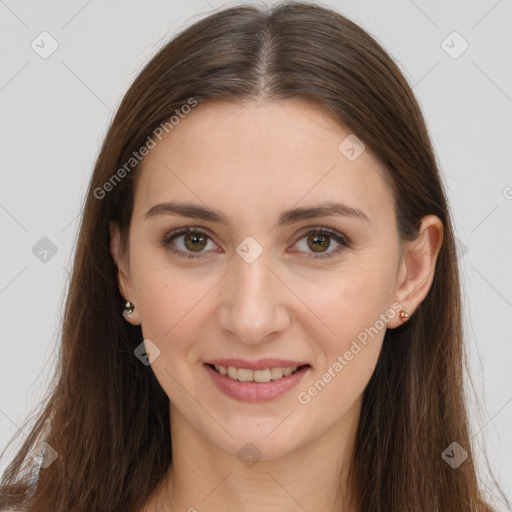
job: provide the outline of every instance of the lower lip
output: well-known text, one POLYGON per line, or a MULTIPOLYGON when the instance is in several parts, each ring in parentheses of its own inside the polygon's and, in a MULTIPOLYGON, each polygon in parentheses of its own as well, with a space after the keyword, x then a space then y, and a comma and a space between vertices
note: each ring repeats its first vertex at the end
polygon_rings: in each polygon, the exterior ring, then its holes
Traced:
POLYGON ((228 396, 234 399, 247 402, 260 402, 272 400, 284 394, 295 386, 304 375, 310 368, 309 366, 301 368, 291 375, 272 381, 266 383, 248 382, 241 382, 220 374, 206 363, 204 367, 213 380, 218 389, 228 396))

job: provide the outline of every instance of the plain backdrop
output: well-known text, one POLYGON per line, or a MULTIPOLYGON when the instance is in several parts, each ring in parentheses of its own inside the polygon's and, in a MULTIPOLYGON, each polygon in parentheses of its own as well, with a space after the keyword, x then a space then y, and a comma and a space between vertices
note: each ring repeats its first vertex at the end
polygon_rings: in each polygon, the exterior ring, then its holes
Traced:
MULTIPOLYGON (((60 321, 82 201, 103 136, 125 91, 152 54, 178 31, 212 11, 236 3, 217 0, 165 1, 115 1, 83 0, 43 2, 0 0, 1 61, 0 66, 1 187, 0 194, 1 256, 0 281, 1 348, 0 363, 0 452, 45 392, 56 361, 60 321)), ((486 445, 491 466, 512 501, 512 344, 509 321, 512 317, 512 70, 512 0, 445 1, 407 0, 342 1, 333 0, 323 2, 365 27, 396 59, 418 97, 430 130, 454 218, 463 282, 467 350, 478 403, 469 389, 475 458, 486 445)), ((481 469, 482 481, 488 486, 487 472, 481 469)), ((6 467, 6 456, 0 462, 0 473, 6 467)))

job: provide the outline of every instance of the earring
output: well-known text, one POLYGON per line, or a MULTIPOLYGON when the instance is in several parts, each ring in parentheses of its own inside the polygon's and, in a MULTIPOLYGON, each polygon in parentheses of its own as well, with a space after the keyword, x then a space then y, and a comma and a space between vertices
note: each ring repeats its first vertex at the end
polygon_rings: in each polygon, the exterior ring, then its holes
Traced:
POLYGON ((403 310, 401 310, 399 314, 400 319, 404 322, 408 320, 409 316, 409 314, 403 310))
POLYGON ((127 317, 128 316, 133 312, 135 305, 131 302, 128 300, 126 300, 125 303, 125 307, 123 312, 123 316, 127 317))

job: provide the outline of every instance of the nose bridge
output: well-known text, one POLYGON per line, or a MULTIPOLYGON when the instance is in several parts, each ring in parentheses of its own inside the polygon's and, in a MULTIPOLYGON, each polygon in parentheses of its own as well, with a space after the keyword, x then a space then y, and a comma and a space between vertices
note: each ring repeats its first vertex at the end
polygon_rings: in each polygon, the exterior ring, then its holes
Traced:
POLYGON ((220 322, 223 329, 232 333, 243 343, 258 343, 270 334, 285 329, 289 322, 288 314, 285 307, 282 285, 268 267, 271 263, 269 255, 264 252, 252 262, 247 261, 235 253, 233 264, 235 268, 227 275, 223 285, 220 309, 220 322))

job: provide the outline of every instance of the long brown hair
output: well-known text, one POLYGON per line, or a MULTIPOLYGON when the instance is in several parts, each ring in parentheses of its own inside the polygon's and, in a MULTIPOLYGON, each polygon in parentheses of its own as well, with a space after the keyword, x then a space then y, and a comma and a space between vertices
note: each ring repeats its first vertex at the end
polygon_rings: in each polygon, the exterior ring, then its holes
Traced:
POLYGON ((128 324, 122 317, 123 301, 116 282, 116 268, 109 250, 109 221, 118 221, 126 249, 138 165, 126 168, 126 164, 157 128, 190 101, 262 99, 272 100, 297 99, 313 104, 357 135, 385 166, 395 196, 398 231, 404 241, 416 238, 422 216, 436 214, 444 224, 444 238, 430 291, 408 323, 386 333, 377 366, 365 390, 351 470, 351 480, 360 512, 420 511, 469 512, 492 510, 480 492, 472 451, 464 386, 465 353, 463 345, 458 266, 452 227, 444 191, 422 113, 405 78, 385 50, 360 27, 336 12, 314 4, 287 2, 266 10, 244 5, 219 11, 193 24, 166 44, 140 73, 124 97, 107 134, 97 160, 86 197, 63 320, 58 368, 54 383, 25 441, 3 475, 0 505, 24 505, 28 511, 135 511, 141 508, 164 477, 172 461, 169 400, 150 369, 133 356, 142 339, 141 327, 128 324), (43 439, 59 456, 34 479, 33 466, 26 462, 43 439), (440 455, 456 441, 470 456, 455 470, 440 455), (112 178, 123 165, 122 179, 112 178))

